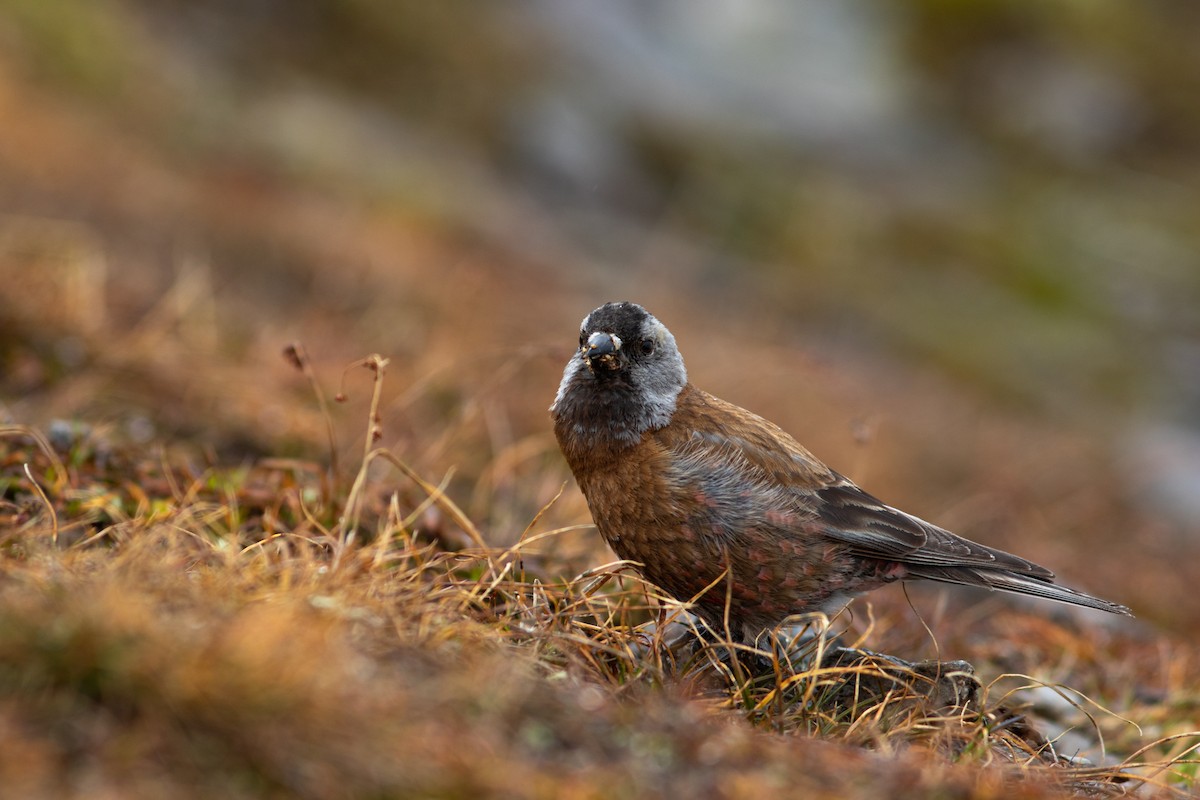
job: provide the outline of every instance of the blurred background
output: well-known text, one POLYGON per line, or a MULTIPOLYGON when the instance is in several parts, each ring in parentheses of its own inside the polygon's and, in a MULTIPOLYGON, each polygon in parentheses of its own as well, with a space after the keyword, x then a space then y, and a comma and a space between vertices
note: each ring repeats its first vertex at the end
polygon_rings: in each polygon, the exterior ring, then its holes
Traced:
MULTIPOLYGON (((323 459, 324 424, 309 387, 279 354, 290 341, 303 342, 330 394, 343 382, 350 401, 334 411, 343 450, 361 450, 370 377, 345 367, 371 351, 391 358, 381 441, 434 480, 456 467, 451 492, 497 543, 512 542, 567 478, 545 415, 583 315, 603 301, 627 298, 644 304, 677 334, 694 383, 777 421, 832 465, 899 507, 1052 566, 1070 583, 1131 605, 1141 617, 1184 628, 1200 616, 1200 202, 1200 5, 1183 0, 1061 2, 901 0, 687 0, 523 0, 502 4, 309 0, 0 0, 0 420, 47 427, 56 419, 151 448, 186 443, 215 463, 278 456, 323 459)), ((570 484, 546 524, 586 521, 583 502, 570 484)))

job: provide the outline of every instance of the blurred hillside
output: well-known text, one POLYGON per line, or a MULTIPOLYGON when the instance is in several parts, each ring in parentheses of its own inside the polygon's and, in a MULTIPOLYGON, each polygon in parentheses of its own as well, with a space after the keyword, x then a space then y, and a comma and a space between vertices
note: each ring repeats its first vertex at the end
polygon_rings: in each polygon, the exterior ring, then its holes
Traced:
POLYGON ((1177 797, 1195 789, 1200 670, 1200 334, 1200 5, 1179 0, 1080 3, 817 0, 794 2, 522 0, 506 3, 333 0, 0 0, 0 786, 21 797, 705 797, 1177 797), (956 531, 1053 567, 1064 583, 1132 606, 1135 621, 944 586, 887 586, 833 622, 846 641, 957 674, 966 658, 981 681, 971 701, 940 707, 941 685, 860 707, 857 691, 880 673, 771 660, 764 683, 729 659, 666 648, 645 587, 612 564, 552 438, 547 411, 584 314, 614 298, 640 301, 675 332, 695 384, 767 416, 877 496, 956 531))
MULTIPOLYGON (((676 330, 696 383, 777 420, 829 461, 900 505, 1061 567, 1066 578, 1174 621, 1200 619, 1176 554, 1194 553, 1200 491, 1200 183, 1198 9, 1182 2, 1055 4, 811 0, 798 4, 523 2, 498 6, 452 3, 5 0, 0 6, 0 323, 0 393, 8 419, 34 424, 75 417, 135 440, 190 440, 222 456, 319 455, 324 426, 306 388, 277 354, 292 339, 305 341, 327 386, 351 360, 374 350, 394 360, 384 440, 434 474, 456 465, 458 485, 501 540, 516 535, 562 476, 544 415, 580 317, 603 299, 638 299, 676 330), (478 481, 498 453, 545 478, 533 496, 478 481)), ((559 511, 578 522, 583 506, 574 495, 559 511)), ((361 389, 338 419, 353 420, 361 389)))

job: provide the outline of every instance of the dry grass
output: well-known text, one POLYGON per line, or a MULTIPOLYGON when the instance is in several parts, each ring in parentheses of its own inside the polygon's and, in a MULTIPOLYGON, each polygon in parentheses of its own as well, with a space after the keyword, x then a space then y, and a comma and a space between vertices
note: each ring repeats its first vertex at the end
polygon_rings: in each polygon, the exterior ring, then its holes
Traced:
MULTIPOLYGON (((1065 689, 1061 693, 1118 744, 1097 766, 1065 757, 1037 731, 1037 718, 1013 710, 1021 689, 999 680, 980 687, 965 664, 829 655, 835 646, 825 619, 803 620, 799 635, 755 651, 685 630, 681 607, 638 582, 623 563, 605 565, 566 581, 575 564, 543 545, 567 533, 535 514, 515 546, 496 549, 446 493, 374 442, 386 360, 364 359, 375 378, 364 453, 351 482, 340 482, 328 466, 271 458, 243 468, 215 465, 197 472, 190 461, 112 445, 98 432, 6 427, 0 440, 3 576, 0 580, 0 782, 18 796, 459 797, 759 796, 784 792, 807 797, 1043 797, 1187 792, 1195 772, 1195 734, 1151 741, 1132 725, 1065 689)), ((1025 644, 1077 661, 1074 669, 1102 671, 1105 657, 1086 631, 1020 616, 1025 644)), ((1137 711, 1173 725, 1191 693, 1137 711)), ((874 627, 834 622, 840 632, 873 642, 874 627)), ((316 381, 301 348, 288 355, 316 381)))

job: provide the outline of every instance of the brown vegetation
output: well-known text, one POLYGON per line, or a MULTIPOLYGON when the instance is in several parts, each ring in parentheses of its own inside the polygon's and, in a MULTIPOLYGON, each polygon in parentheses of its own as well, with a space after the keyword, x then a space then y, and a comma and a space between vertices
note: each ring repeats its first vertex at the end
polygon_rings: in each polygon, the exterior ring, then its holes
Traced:
MULTIPOLYGON (((986 684, 962 675, 948 696, 941 671, 970 665, 911 665, 890 659, 818 660, 815 649, 833 648, 819 619, 792 656, 697 643, 664 618, 681 612, 615 563, 576 575, 580 563, 554 546, 571 528, 552 528, 539 512, 511 547, 495 548, 448 495, 386 449, 370 449, 349 486, 322 465, 268 457, 241 469, 116 445, 97 431, 56 426, 48 437, 18 425, 3 430, 3 578, 0 588, 0 780, 24 797, 114 793, 123 796, 642 796, 654 794, 749 796, 784 790, 813 797, 1026 797, 1122 793, 1131 785, 1174 786, 1190 770, 1192 738, 1171 739, 1183 719, 1175 709, 1196 676, 1176 661, 1170 696, 1140 697, 1158 664, 1142 664, 1149 640, 1013 612, 955 622, 986 684), (1038 733, 1038 714, 1013 706, 1035 686, 1051 686, 1080 730, 1053 744, 1038 733), (1026 676, 1000 677, 1000 671, 1086 677, 1094 698, 1026 676), (1155 723, 1151 732, 1099 705, 1101 701, 1155 723), (1108 747, 1085 752, 1102 766, 1070 758, 1079 741, 1108 747), (676 631, 669 643, 654 631, 676 631)), ((866 625, 834 621, 843 636, 886 645, 900 607, 866 625)), ((380 390, 386 361, 367 359, 380 390)), ((494 483, 512 478, 499 463, 486 472, 494 483)), ((373 432, 379 419, 377 399, 367 415, 373 432)), ((288 357, 307 368, 302 350, 288 357)))

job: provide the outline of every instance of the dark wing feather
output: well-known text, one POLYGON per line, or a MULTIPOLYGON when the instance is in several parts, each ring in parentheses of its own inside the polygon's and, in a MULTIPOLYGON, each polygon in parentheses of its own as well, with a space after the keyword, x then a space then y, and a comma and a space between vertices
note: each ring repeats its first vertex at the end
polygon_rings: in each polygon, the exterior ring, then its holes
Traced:
POLYGON ((916 517, 889 506, 865 492, 844 477, 840 482, 817 491, 818 513, 827 526, 826 535, 830 538, 848 544, 857 555, 895 561, 911 565, 959 567, 979 567, 991 570, 1007 570, 1046 580, 1055 578, 1052 571, 1018 556, 965 539, 916 517))
POLYGON ((986 588, 1040 597, 1130 615, 1129 608, 1053 583, 1053 571, 1018 556, 971 541, 883 503, 825 465, 778 426, 688 385, 678 399, 681 416, 697 420, 691 431, 668 428, 661 430, 664 446, 678 453, 701 448, 736 455, 737 461, 775 489, 767 494, 819 524, 823 536, 847 546, 854 555, 904 564, 909 577, 986 588))
POLYGON ((708 449, 712 457, 699 460, 709 464, 728 463, 732 454, 755 475, 776 487, 777 502, 799 508, 816 517, 826 537, 848 545, 856 555, 914 565, 945 566, 974 566, 990 569, 1004 569, 1044 579, 1053 579, 1052 571, 1017 556, 970 541, 881 502, 835 471, 831 470, 777 425, 688 385, 679 398, 682 416, 696 419, 693 430, 670 446, 678 452, 708 449))
POLYGON ((973 542, 884 504, 843 478, 840 482, 817 491, 821 502, 817 512, 826 525, 824 532, 828 538, 848 544, 854 553, 861 556, 896 561, 907 567, 909 577, 1029 595, 1088 607, 1124 615, 1132 615, 1127 607, 1053 583, 1054 572, 1018 556, 973 542))

